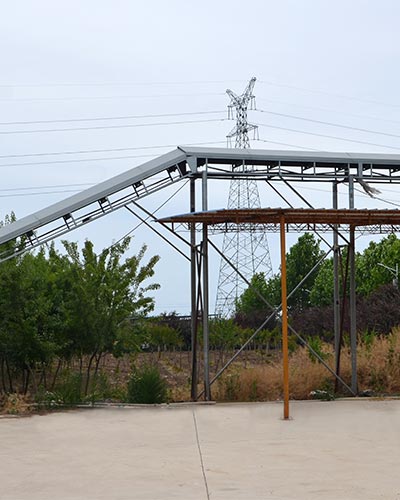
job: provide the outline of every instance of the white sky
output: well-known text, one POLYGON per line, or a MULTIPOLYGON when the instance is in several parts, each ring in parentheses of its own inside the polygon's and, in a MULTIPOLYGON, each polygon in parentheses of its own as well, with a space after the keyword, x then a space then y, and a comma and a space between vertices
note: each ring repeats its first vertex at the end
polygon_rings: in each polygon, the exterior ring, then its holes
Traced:
MULTIPOLYGON (((224 141, 234 122, 225 121, 54 132, 31 132, 36 130, 80 127, 151 124, 226 118, 226 87, 240 93, 251 76, 257 76, 255 91, 258 109, 366 129, 372 132, 362 132, 259 112, 248 113, 251 122, 273 126, 259 128, 259 139, 272 142, 253 142, 252 148, 292 149, 309 148, 322 150, 397 153, 400 149, 400 111, 398 58, 400 45, 398 25, 400 3, 394 0, 359 0, 330 2, 321 0, 256 0, 248 4, 237 1, 134 1, 20 0, 3 3, 0 19, 0 169, 2 181, 0 191, 0 219, 12 210, 20 218, 93 184, 146 161, 149 157, 131 158, 143 155, 155 156, 174 148, 165 148, 69 155, 10 157, 25 154, 155 146, 224 141), (14 122, 199 112, 218 110, 217 114, 58 123, 10 124, 14 122), (299 133, 292 130, 341 137, 348 141, 299 133)), ((136 231, 132 252, 143 242, 148 242, 149 254, 159 253, 161 257, 156 276, 163 288, 156 294, 157 312, 175 310, 181 314, 189 311, 189 268, 184 260, 146 228, 136 231)), ((99 251, 128 231, 138 222, 127 213, 120 211, 67 236, 73 240, 93 239, 99 251)), ((331 205, 326 185, 297 186, 316 207, 331 205)), ((166 215, 188 210, 188 192, 184 189, 161 212, 166 215)), ((212 186, 210 206, 223 207, 226 203, 228 185, 212 186)), ((145 199, 142 204, 153 210, 174 191, 176 187, 145 199)), ((393 205, 372 200, 360 194, 355 206, 389 208, 393 205)), ((262 206, 279 206, 281 201, 260 185, 262 206)), ((393 185, 381 192, 384 199, 400 204, 400 197, 393 185)), ((211 270, 212 304, 217 280, 219 259, 214 257, 211 270)), ((279 269, 275 237, 271 235, 270 244, 274 270, 279 269)), ((346 206, 347 201, 344 188, 341 205, 346 206)), ((362 239, 360 249, 369 242, 362 239)))

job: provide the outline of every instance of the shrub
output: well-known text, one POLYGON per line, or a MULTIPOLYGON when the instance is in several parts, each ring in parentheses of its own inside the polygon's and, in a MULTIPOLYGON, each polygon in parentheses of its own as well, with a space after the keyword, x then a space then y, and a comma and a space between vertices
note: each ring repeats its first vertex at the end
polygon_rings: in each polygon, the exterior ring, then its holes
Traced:
POLYGON ((135 369, 132 374, 128 386, 128 391, 127 398, 129 403, 148 404, 159 404, 167 401, 167 384, 165 380, 161 375, 157 367, 150 365, 145 365, 139 369, 135 369))
POLYGON ((51 394, 53 398, 58 404, 67 405, 72 405, 77 404, 82 402, 82 375, 78 372, 74 372, 69 370, 65 370, 61 375, 59 381, 54 390, 51 394))

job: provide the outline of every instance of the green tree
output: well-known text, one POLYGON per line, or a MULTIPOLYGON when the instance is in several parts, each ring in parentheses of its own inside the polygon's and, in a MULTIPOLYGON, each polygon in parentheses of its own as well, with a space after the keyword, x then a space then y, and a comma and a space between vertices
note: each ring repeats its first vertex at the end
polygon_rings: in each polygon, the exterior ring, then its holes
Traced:
MULTIPOLYGON (((306 233, 300 236, 296 244, 291 247, 287 255, 287 284, 289 294, 311 270, 321 258, 323 253, 320 249, 320 242, 310 233, 306 233)), ((298 309, 302 309, 310 305, 310 294, 314 284, 318 272, 316 269, 301 286, 288 300, 288 305, 298 309)))
POLYGON ((378 242, 371 242, 361 255, 357 259, 357 289, 360 294, 364 295, 368 295, 382 285, 393 282, 394 275, 386 268, 380 265, 381 264, 394 269, 400 264, 400 241, 395 234, 391 234, 378 242))
POLYGON ((168 325, 156 322, 157 321, 151 321, 146 323, 144 330, 144 337, 146 344, 148 344, 151 350, 156 350, 159 354, 159 360, 161 357, 161 352, 170 349, 174 349, 182 347, 183 343, 183 339, 178 330, 175 329, 168 325))
POLYGON ((269 302, 271 301, 270 292, 271 287, 268 286, 264 272, 254 274, 251 279, 249 287, 245 289, 236 302, 236 311, 249 314, 255 311, 255 310, 264 309, 266 304, 262 298, 263 297, 269 302))
POLYGON ((36 373, 40 373, 40 383, 46 385, 46 378, 47 368, 52 362, 59 350, 59 343, 57 337, 57 329, 59 320, 53 297, 50 277, 51 273, 50 264, 43 249, 37 254, 26 254, 2 263, 0 267, 0 352, 3 386, 5 378, 4 367, 8 375, 10 391, 17 390, 12 378, 19 382, 22 376, 22 390, 26 393, 29 380, 35 389, 38 385, 36 373))
POLYGON ((127 318, 146 316, 154 307, 154 299, 147 293, 160 287, 154 283, 147 285, 143 284, 154 275, 154 267, 159 260, 158 256, 152 256, 146 264, 141 264, 146 251, 146 246, 142 247, 138 253, 122 261, 122 257, 129 247, 131 239, 127 238, 122 242, 104 250, 98 256, 95 252, 93 245, 90 241, 86 241, 82 250, 82 257, 76 243, 63 242, 67 253, 69 289, 64 309, 69 337, 72 339, 74 352, 82 361, 83 356, 89 356, 86 376, 85 395, 88 391, 90 371, 94 362, 96 374, 101 359, 104 354, 113 352, 114 345, 118 345, 118 333, 127 318))
POLYGON ((311 291, 310 296, 310 301, 312 306, 325 306, 329 305, 333 303, 333 283, 334 279, 333 270, 333 259, 331 258, 324 261, 317 272, 311 291))

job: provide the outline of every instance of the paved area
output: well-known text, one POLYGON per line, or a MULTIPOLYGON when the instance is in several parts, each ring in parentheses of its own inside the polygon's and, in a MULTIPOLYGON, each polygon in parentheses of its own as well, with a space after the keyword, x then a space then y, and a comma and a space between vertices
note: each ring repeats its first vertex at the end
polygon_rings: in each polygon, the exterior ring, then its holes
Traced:
POLYGON ((114 408, 72 411, 27 418, 0 420, 0 500, 157 500, 184 499, 188 500, 285 499, 307 500, 320 499, 344 500, 357 499, 400 499, 400 401, 349 400, 332 402, 296 402, 291 404, 292 421, 281 421, 282 404, 271 403, 145 408, 114 408))

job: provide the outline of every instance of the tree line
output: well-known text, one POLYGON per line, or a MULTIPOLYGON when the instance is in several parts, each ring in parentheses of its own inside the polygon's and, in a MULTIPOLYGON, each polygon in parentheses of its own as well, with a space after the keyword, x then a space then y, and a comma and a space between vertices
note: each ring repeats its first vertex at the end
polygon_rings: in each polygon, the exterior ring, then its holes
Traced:
MULTIPOLYGON (((333 332, 333 291, 334 283, 333 256, 321 261, 325 253, 320 249, 320 242, 313 234, 304 233, 287 253, 287 279, 288 293, 295 289, 304 277, 320 262, 316 269, 288 299, 288 304, 292 325, 298 330, 308 335, 318 335, 330 339, 333 332)), ((377 242, 371 242, 365 250, 356 254, 357 325, 359 330, 386 334, 400 323, 400 295, 395 276, 396 268, 400 260, 400 241, 394 233, 377 242)), ((240 324, 256 327, 268 315, 271 310, 260 297, 264 297, 273 308, 279 306, 281 301, 280 272, 267 279, 263 273, 253 275, 250 285, 237 300, 235 320, 240 324)), ((347 256, 347 249, 343 248, 340 253, 339 289, 342 307, 348 310, 348 300, 345 292, 349 284, 349 278, 345 271, 347 256)), ((344 316, 344 328, 348 330, 348 317, 344 316)))

